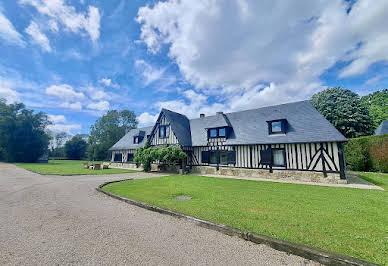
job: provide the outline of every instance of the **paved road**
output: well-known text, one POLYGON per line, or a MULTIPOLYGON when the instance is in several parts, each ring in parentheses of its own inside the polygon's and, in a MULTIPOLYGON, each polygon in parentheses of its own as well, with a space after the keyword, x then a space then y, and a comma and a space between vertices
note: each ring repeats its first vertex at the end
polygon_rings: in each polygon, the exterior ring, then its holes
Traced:
POLYGON ((230 237, 217 232, 199 227, 190 222, 142 209, 111 198, 94 190, 98 185, 106 181, 126 177, 144 177, 144 173, 104 176, 46 176, 35 174, 8 164, 0 164, 0 265, 50 265, 67 264, 90 265, 102 264, 109 265, 181 265, 185 264, 262 265, 275 265, 286 264, 290 265, 313 264, 299 257, 280 252, 263 245, 257 245, 234 237, 230 237))

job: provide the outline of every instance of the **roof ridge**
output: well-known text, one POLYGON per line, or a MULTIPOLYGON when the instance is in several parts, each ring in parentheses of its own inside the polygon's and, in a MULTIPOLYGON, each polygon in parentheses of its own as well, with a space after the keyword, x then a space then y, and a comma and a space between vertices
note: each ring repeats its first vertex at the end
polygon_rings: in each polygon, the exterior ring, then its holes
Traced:
MULTIPOLYGON (((291 102, 280 104, 274 105, 264 106, 257 108, 247 109, 238 111, 223 113, 223 115, 226 115, 238 113, 251 111, 255 110, 259 110, 269 108, 273 108, 281 106, 294 104, 306 102, 309 102, 309 100, 303 100, 299 101, 291 102)), ((214 115, 206 116, 203 118, 196 118, 189 119, 190 121, 193 120, 204 119, 204 118, 215 117, 218 115, 216 114, 214 115)))

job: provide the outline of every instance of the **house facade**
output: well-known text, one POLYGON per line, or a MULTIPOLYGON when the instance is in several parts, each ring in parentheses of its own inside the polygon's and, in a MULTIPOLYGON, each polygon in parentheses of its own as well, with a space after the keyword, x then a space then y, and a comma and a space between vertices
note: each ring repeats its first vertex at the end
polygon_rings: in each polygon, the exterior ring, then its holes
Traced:
POLYGON ((348 140, 339 132, 307 101, 297 102, 231 113, 218 112, 215 116, 206 116, 201 114, 199 118, 189 119, 184 115, 166 109, 162 110, 154 126, 132 130, 111 148, 112 154, 112 165, 120 167, 136 167, 132 162, 136 148, 144 145, 147 139, 152 146, 178 145, 185 151, 188 156, 185 164, 193 173, 231 175, 273 178, 285 178, 305 181, 338 183, 345 182, 345 161, 343 151, 343 144, 348 140))

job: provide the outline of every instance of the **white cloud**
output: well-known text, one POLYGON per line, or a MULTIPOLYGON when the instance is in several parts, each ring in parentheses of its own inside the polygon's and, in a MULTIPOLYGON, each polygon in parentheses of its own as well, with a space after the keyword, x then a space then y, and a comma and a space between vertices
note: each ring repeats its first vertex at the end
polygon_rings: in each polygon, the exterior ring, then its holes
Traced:
POLYGON ((73 130, 78 131, 81 129, 81 125, 79 124, 55 124, 47 126, 47 129, 53 132, 65 132, 69 134, 74 133, 73 130))
MULTIPOLYGON (((248 0, 236 1, 212 1, 168 0, 140 8, 136 19, 141 25, 141 39, 152 53, 157 53, 166 45, 169 57, 176 62, 185 79, 195 86, 197 92, 205 97, 216 96, 226 110, 235 110, 304 99, 325 86, 319 78, 325 71, 340 61, 350 62, 339 74, 340 77, 348 77, 364 73, 372 63, 388 61, 388 32, 385 24, 388 1, 359 0, 353 4, 341 0, 325 1, 252 1, 248 0), (351 10, 346 12, 351 5, 351 10)), ((186 108, 188 113, 202 109, 188 99, 157 103, 161 105, 167 103, 179 108, 186 108)), ((160 77, 161 71, 149 75, 150 82, 160 77)), ((140 60, 140 64, 147 71, 147 66, 140 60)))
POLYGON ((145 112, 141 114, 137 117, 138 123, 139 121, 139 126, 144 126, 153 125, 157 119, 159 114, 152 115, 150 114, 151 113, 145 112))
POLYGON ((41 32, 38 25, 33 21, 32 21, 29 26, 25 30, 27 34, 29 34, 31 38, 36 44, 40 45, 43 50, 47 52, 51 52, 52 49, 51 48, 49 40, 46 35, 41 32))
POLYGON ((53 85, 47 88, 46 89, 46 94, 48 95, 55 96, 59 98, 71 101, 72 100, 79 100, 84 98, 85 97, 83 93, 81 92, 76 92, 73 88, 73 87, 67 84, 62 84, 60 85, 53 85))
POLYGON ((66 122, 66 119, 64 115, 48 115, 49 120, 53 122, 54 123, 66 122))
POLYGON ((87 107, 88 108, 94 110, 104 111, 109 110, 110 106, 109 102, 107 101, 99 101, 97 102, 88 104, 87 107))
POLYGON ((166 69, 164 68, 159 68, 161 69, 154 68, 154 67, 143 60, 136 60, 135 62, 135 66, 137 70, 144 78, 144 85, 147 86, 152 83, 162 78, 164 73, 166 69))
POLYGON ((4 41, 24 47, 25 43, 22 38, 22 35, 16 30, 12 24, 5 16, 0 9, 0 36, 4 41))
POLYGON ((7 103, 11 103, 18 102, 19 100, 19 93, 13 89, 12 90, 13 84, 13 83, 6 81, 0 80, 0 98, 2 98, 6 99, 7 103))
POLYGON ((113 88, 118 89, 121 87, 117 84, 113 83, 111 79, 109 78, 103 78, 99 80, 99 83, 103 84, 104 86, 113 88))
POLYGON ((71 103, 69 102, 65 102, 61 104, 60 103, 60 107, 62 107, 70 109, 76 111, 80 111, 82 110, 82 106, 81 102, 77 101, 79 102, 75 102, 71 103))
POLYGON ((81 33, 86 32, 90 38, 93 42, 97 41, 100 35, 100 15, 99 11, 96 7, 92 6, 88 6, 88 13, 77 12, 74 6, 66 5, 64 0, 20 0, 19 3, 26 5, 26 4, 34 6, 40 14, 47 16, 50 20, 50 28, 54 31, 58 31, 59 24, 65 28, 63 29, 76 33, 81 33))

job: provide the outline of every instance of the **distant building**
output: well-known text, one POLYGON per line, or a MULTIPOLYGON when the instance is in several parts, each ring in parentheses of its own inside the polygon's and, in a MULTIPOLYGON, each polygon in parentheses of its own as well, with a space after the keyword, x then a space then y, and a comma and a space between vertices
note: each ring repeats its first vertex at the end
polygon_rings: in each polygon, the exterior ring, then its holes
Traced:
POLYGON ((375 135, 381 135, 388 134, 388 120, 383 120, 377 129, 376 128, 375 135))

